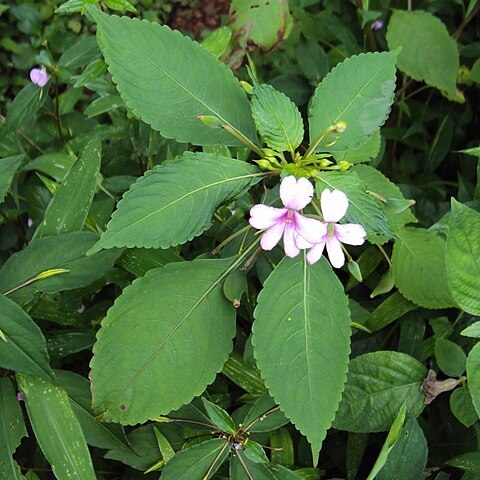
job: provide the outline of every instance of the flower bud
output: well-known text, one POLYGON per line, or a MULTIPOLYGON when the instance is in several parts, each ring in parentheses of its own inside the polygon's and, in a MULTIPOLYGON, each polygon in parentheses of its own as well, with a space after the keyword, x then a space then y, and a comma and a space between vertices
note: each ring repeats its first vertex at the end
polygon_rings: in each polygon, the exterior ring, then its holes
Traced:
POLYGON ((344 121, 340 121, 335 124, 335 130, 340 133, 342 133, 346 130, 347 126, 347 123, 344 121))
POLYGON ((253 95, 254 91, 252 85, 245 81, 240 81, 240 84, 245 91, 248 95, 253 95))
POLYGON ((349 169, 352 165, 352 164, 346 161, 340 161, 338 165, 340 171, 345 171, 349 169))
POLYGON ((222 127, 223 123, 218 118, 214 116, 210 116, 198 115, 197 118, 199 120, 204 124, 209 127, 222 127))
POLYGON ((273 168, 273 167, 269 161, 265 159, 255 160, 260 169, 265 170, 272 170, 273 168))

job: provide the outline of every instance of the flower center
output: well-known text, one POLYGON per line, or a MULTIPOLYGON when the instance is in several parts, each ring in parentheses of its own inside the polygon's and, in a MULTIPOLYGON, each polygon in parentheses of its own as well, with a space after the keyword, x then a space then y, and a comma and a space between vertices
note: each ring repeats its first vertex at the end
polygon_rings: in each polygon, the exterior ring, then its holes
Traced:
POLYGON ((330 237, 334 237, 335 233, 335 224, 333 223, 328 223, 327 230, 327 235, 330 237))
POLYGON ((285 223, 294 223, 294 211, 290 209, 286 212, 285 219, 284 218, 285 223))

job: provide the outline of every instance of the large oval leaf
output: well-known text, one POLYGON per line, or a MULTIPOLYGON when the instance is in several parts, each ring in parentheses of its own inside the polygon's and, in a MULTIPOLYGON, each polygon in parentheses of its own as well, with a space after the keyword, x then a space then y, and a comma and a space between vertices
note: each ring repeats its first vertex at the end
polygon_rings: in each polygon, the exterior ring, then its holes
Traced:
POLYGON ((48 461, 51 465, 54 474, 58 480, 70 479, 87 480, 97 480, 95 474, 87 445, 79 423, 70 405, 68 397, 63 389, 44 379, 26 374, 17 374, 17 381, 20 389, 23 393, 29 418, 38 443, 48 461))
POLYGON ((313 454, 316 458, 339 403, 345 381, 350 347, 350 318, 347 298, 338 279, 325 258, 313 265, 308 264, 304 254, 292 259, 285 256, 268 278, 258 299, 253 330, 254 352, 260 369, 270 392, 286 415, 307 438, 311 444, 313 454))
POLYGON ((393 102, 395 85, 395 65, 396 55, 392 52, 362 54, 350 57, 335 67, 324 79, 315 92, 312 102, 309 115, 310 129, 310 141, 312 141, 327 128, 339 121, 346 121, 347 127, 335 144, 329 147, 319 146, 319 150, 338 151, 343 151, 361 144, 374 134, 386 120, 391 106, 393 102))
POLYGON ((232 348, 232 339, 235 333, 235 310, 223 295, 221 284, 233 263, 232 259, 220 260, 201 260, 169 264, 163 268, 154 269, 125 289, 108 313, 97 336, 91 372, 94 409, 103 412, 103 420, 129 424, 143 422, 176 409, 204 391, 222 368, 232 348))
POLYGON ((469 354, 467 360, 466 368, 467 374, 468 384, 474 407, 478 415, 480 416, 480 343, 477 343, 472 349, 469 354))
POLYGON ((392 265, 395 283, 401 294, 409 300, 423 307, 432 309, 454 307, 455 303, 448 288, 445 260, 445 241, 435 233, 424 229, 416 228, 404 228, 398 232, 396 241, 393 248, 392 265))
POLYGON ((450 217, 448 238, 447 239, 446 262, 448 286, 454 299, 462 309, 476 316, 480 316, 480 213, 452 199, 452 208, 450 217))
POLYGON ((340 405, 333 424, 335 428, 352 432, 372 432, 387 431, 395 419, 404 401, 406 401, 407 415, 418 416, 424 407, 424 395, 420 392, 420 387, 427 374, 426 368, 414 358, 402 353, 391 351, 379 351, 362 355, 353 359, 350 363, 347 381, 340 405))
POLYGON ((217 207, 243 192, 259 174, 256 168, 244 162, 212 154, 186 152, 181 158, 172 163, 162 165, 147 173, 137 181, 124 196, 100 240, 90 253, 106 248, 118 246, 158 248, 165 248, 184 243, 199 235, 211 225, 211 218, 217 207))
POLYGON ((88 11, 97 23, 97 39, 119 92, 127 105, 134 113, 164 136, 181 142, 199 145, 244 145, 232 135, 220 128, 211 128, 198 121, 197 116, 201 115, 214 116, 256 143, 255 128, 246 94, 230 70, 205 49, 177 31, 172 31, 169 27, 125 17, 109 16, 94 7, 87 7, 88 11))
POLYGON ((53 378, 54 374, 49 364, 49 359, 45 339, 40 329, 24 310, 15 303, 4 296, 0 294, 0 330, 5 338, 5 340, 0 340, 0 367, 11 370, 28 373, 46 378, 53 378))

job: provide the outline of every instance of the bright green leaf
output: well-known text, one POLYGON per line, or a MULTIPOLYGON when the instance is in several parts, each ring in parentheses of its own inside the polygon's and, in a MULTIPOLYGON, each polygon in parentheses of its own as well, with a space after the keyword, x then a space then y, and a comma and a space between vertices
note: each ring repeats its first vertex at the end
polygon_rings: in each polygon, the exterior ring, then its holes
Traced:
POLYGON ((468 387, 465 384, 462 388, 457 388, 451 393, 449 401, 452 414, 463 424, 467 427, 471 427, 479 418, 474 406, 468 387))
MULTIPOLYGON (((33 83, 29 83, 18 93, 11 104, 6 116, 5 127, 11 130, 15 130, 21 127, 25 124, 33 121, 37 113, 42 107, 48 97, 47 92, 33 83)), ((48 91, 48 83, 44 88, 48 91)))
POLYGON ((442 338, 438 338, 435 343, 435 357, 438 365, 442 372, 451 377, 460 377, 465 372, 466 362, 466 356, 463 350, 460 346, 449 340, 442 338))
POLYGON ((467 357, 467 361, 466 368, 468 384, 470 392, 476 412, 480 417, 480 343, 477 343, 472 349, 467 357))
POLYGON ((208 416, 215 426, 219 428, 223 431, 231 434, 235 433, 236 428, 233 421, 226 411, 217 405, 213 403, 202 397, 202 401, 208 416))

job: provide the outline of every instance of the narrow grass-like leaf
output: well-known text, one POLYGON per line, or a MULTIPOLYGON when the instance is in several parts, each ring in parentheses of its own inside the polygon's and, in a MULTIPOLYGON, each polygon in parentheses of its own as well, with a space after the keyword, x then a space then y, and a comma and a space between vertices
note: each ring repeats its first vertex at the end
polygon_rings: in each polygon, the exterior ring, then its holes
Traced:
POLYGON ((28 435, 25 425, 22 411, 19 404, 15 390, 10 379, 3 376, 0 380, 0 474, 0 478, 7 480, 24 480, 17 462, 12 457, 15 451, 20 444, 22 438, 28 435))
POLYGON ((350 345, 350 318, 347 298, 338 279, 325 258, 313 265, 308 264, 304 254, 294 259, 284 257, 266 281, 258 299, 253 330, 254 354, 263 377, 270 392, 286 415, 309 440, 315 461, 338 406, 345 383, 350 345))
POLYGON ((256 134, 249 104, 244 91, 229 69, 215 58, 211 53, 177 31, 150 22, 104 14, 96 7, 88 6, 87 10, 97 24, 97 38, 119 92, 128 107, 138 116, 167 138, 173 138, 180 142, 198 145, 212 145, 219 144, 241 146, 241 142, 221 128, 211 128, 198 121, 197 116, 204 115, 217 117, 221 122, 240 132, 256 144, 256 134))
POLYGON ((340 134, 338 142, 328 147, 320 144, 318 150, 343 151, 357 146, 363 143, 380 129, 386 120, 393 101, 395 85, 395 66, 396 54, 392 52, 362 54, 348 58, 337 66, 325 77, 316 90, 312 102, 309 115, 310 133, 311 143, 325 130, 337 122, 342 121, 346 122, 346 130, 340 134))
POLYGON ((124 196, 100 240, 90 252, 92 253, 104 248, 123 246, 131 247, 166 248, 187 242, 210 227, 214 211, 222 204, 241 194, 259 175, 256 168, 244 162, 212 154, 187 152, 174 162, 162 165, 147 173, 137 181, 124 196))
POLYGON ((43 220, 35 232, 34 238, 43 237, 78 231, 83 229, 96 189, 101 160, 101 143, 98 137, 94 137, 85 147, 79 158, 68 171, 62 183, 46 209, 43 220))
POLYGON ((97 336, 91 372, 94 408, 101 413, 104 420, 128 424, 133 424, 168 413, 188 402, 201 393, 222 368, 232 348, 232 339, 235 333, 235 309, 223 295, 221 284, 233 263, 232 259, 220 260, 199 260, 169 264, 162 268, 154 269, 125 289, 108 313, 97 336), (162 285, 162 295, 158 294, 158 285, 162 285))
POLYGON ((48 461, 51 465, 54 474, 58 480, 70 479, 83 480, 96 480, 95 474, 87 445, 79 423, 71 407, 66 392, 61 388, 48 381, 35 376, 24 374, 17 374, 17 380, 19 387, 23 393, 29 418, 38 443, 48 461))

